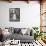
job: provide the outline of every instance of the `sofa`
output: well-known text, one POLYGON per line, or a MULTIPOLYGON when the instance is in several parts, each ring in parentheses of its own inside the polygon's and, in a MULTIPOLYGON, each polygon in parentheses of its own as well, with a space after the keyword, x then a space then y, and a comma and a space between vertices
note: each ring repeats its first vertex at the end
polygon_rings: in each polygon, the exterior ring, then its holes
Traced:
POLYGON ((34 40, 34 38, 32 34, 33 32, 31 29, 27 28, 19 28, 9 27, 8 30, 9 34, 8 32, 8 36, 7 34, 5 35, 3 35, 3 41, 7 41, 8 39, 13 40, 13 39, 16 40, 20 40, 21 43, 32 43, 34 40))

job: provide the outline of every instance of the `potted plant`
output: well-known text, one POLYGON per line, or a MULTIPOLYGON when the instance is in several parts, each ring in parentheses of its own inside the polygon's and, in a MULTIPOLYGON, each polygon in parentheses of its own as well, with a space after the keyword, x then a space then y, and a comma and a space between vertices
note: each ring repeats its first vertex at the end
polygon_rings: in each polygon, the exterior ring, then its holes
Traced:
POLYGON ((38 37, 41 38, 42 34, 43 33, 38 31, 39 28, 37 27, 32 27, 35 32, 34 35, 34 39, 35 41, 38 37))
POLYGON ((36 38, 38 37, 38 33, 37 30, 38 30, 38 27, 32 27, 35 32, 34 32, 34 40, 36 40, 36 38), (37 32, 37 33, 36 32, 37 32))

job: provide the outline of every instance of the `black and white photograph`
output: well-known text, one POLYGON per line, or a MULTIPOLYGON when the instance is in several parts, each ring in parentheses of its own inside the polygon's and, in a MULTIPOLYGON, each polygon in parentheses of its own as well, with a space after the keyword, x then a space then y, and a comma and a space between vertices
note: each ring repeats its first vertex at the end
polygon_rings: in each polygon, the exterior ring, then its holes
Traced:
POLYGON ((9 8, 9 18, 11 22, 21 21, 20 20, 20 8, 9 8))

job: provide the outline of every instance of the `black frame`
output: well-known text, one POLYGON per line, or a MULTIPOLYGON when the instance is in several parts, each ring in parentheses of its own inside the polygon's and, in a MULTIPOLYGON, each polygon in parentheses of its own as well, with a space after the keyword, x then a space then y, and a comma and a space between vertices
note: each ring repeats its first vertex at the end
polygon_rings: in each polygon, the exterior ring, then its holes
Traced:
POLYGON ((15 22, 18 21, 16 22, 20 21, 20 8, 10 8, 9 11, 9 19, 11 22, 15 22), (15 16, 14 18, 12 17, 15 16))

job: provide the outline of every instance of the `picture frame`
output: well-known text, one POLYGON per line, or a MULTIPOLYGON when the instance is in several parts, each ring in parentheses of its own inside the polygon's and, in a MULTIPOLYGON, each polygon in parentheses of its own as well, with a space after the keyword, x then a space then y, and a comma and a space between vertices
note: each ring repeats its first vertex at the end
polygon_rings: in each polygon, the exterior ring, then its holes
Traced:
POLYGON ((20 8, 10 8, 9 11, 9 18, 10 22, 16 22, 20 21, 20 8))

